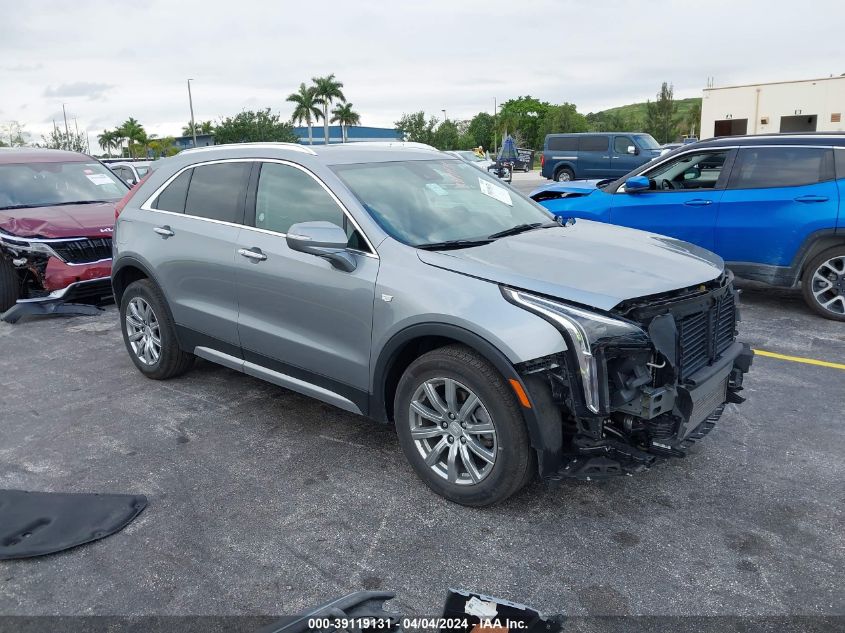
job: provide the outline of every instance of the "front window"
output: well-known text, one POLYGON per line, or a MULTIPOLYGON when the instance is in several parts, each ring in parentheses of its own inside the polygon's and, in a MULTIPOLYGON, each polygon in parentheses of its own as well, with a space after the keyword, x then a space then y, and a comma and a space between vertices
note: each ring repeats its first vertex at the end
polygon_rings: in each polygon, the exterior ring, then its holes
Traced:
POLYGON ((366 209, 388 234, 407 245, 418 246, 456 240, 481 240, 494 234, 521 226, 549 224, 553 218, 539 206, 468 164, 455 160, 369 163, 335 166, 334 170, 366 209))
POLYGON ((640 147, 644 149, 653 150, 660 149, 660 146, 657 142, 651 135, 647 134, 639 135, 636 138, 640 147))
POLYGON ((126 194, 127 188, 115 175, 100 163, 72 162, 47 162, 26 164, 0 164, 0 209, 53 206, 67 204, 80 204, 118 200, 126 194))
POLYGON ((481 162, 485 161, 485 158, 471 151, 460 151, 456 153, 462 158, 470 162, 481 162))
POLYGON ((728 152, 702 152, 685 154, 642 174, 650 179, 650 189, 666 191, 680 190, 709 189, 715 188, 719 180, 728 152))

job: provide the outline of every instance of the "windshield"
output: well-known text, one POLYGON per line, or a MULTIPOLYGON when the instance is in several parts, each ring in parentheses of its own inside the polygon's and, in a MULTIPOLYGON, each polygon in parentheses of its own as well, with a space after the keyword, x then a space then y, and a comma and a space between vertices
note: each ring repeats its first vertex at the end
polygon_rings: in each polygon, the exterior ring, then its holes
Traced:
POLYGON ((334 166, 334 170, 367 210, 388 234, 406 244, 417 246, 454 240, 477 240, 522 225, 551 222, 553 218, 539 206, 470 165, 458 160, 438 160, 371 163, 334 166))
POLYGON ((471 151, 459 151, 455 152, 465 160, 472 162, 482 162, 486 160, 485 158, 471 151))
POLYGON ((0 164, 0 208, 40 207, 79 202, 111 201, 120 199, 126 194, 127 188, 116 176, 99 163, 67 162, 59 163, 0 164))
POLYGON ((651 135, 647 134, 641 134, 636 137, 640 145, 644 149, 650 149, 652 150, 661 148, 657 142, 651 135))

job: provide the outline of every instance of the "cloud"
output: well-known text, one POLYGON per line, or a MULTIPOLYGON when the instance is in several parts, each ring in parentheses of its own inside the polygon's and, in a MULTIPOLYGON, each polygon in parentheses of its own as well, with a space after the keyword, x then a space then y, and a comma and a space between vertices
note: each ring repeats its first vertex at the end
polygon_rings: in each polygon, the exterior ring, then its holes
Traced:
POLYGON ((34 64, 19 64, 0 66, 0 70, 11 72, 34 72, 43 69, 44 65, 41 63, 36 63, 34 64))
POLYGON ((57 98, 88 97, 89 100, 94 100, 102 98, 107 91, 114 87, 111 84, 87 82, 73 82, 75 83, 63 84, 56 87, 47 87, 44 91, 43 96, 49 98, 57 98))

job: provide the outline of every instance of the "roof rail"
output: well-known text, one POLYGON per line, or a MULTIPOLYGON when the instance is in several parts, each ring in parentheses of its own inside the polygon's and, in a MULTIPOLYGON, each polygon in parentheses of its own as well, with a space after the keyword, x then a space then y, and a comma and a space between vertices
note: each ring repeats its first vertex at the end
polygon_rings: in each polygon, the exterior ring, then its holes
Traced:
POLYGON ((351 142, 344 145, 355 147, 362 146, 379 146, 383 147, 387 146, 392 147, 405 147, 410 148, 425 149, 439 152, 440 150, 430 145, 418 142, 404 141, 364 141, 360 142, 351 142))
POLYGON ((190 148, 183 150, 180 154, 197 152, 201 151, 218 150, 235 147, 269 148, 288 149, 305 153, 312 155, 318 155, 313 150, 297 143, 281 142, 250 142, 248 143, 238 143, 215 145, 202 147, 190 148))

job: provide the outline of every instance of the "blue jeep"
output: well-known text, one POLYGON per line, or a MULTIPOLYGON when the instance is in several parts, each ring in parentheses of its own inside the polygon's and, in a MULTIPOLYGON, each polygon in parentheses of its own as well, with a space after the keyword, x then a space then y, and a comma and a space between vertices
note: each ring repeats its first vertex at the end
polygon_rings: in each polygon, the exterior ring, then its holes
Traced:
POLYGON ((819 133, 726 137, 685 145, 615 180, 552 184, 534 190, 530 196, 558 216, 586 218, 667 235, 699 245, 720 255, 737 276, 794 288, 800 282, 806 302, 818 315, 845 322, 845 217, 840 213, 841 200, 845 199, 845 135, 819 133))
POLYGON ((546 178, 558 181, 569 181, 578 179, 617 178, 660 155, 662 149, 651 135, 642 133, 590 133, 586 134, 550 134, 546 136, 541 157, 542 175, 546 178))

